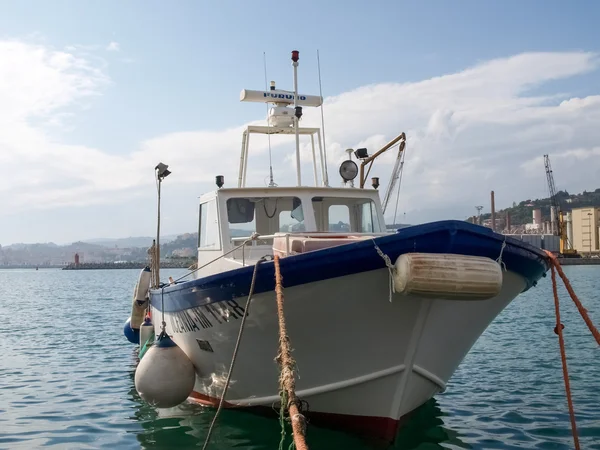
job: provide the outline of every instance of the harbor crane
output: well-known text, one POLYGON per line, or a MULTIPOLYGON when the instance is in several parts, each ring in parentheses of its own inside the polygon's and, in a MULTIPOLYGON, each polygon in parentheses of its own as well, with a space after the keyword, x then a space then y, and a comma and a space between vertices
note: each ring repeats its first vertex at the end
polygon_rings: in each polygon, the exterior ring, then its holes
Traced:
POLYGON ((565 256, 576 257, 578 252, 572 248, 572 243, 570 243, 568 239, 566 225, 564 219, 564 215, 560 207, 560 203, 558 198, 556 192, 552 168, 551 165, 549 155, 544 155, 544 160, 545 168, 549 190, 551 203, 554 215, 553 220, 556 224, 556 233, 560 238, 560 254, 565 256))

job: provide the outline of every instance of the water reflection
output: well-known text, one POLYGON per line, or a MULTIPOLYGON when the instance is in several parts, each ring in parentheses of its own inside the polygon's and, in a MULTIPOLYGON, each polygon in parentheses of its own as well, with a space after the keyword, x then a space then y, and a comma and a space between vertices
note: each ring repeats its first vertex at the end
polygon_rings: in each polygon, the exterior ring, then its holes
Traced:
POLYGON ((405 424, 399 431, 394 448, 400 448, 408 450, 418 449, 451 448, 470 448, 472 447, 461 440, 458 433, 445 426, 442 417, 445 416, 440 407, 438 401, 434 398, 429 401, 413 412, 405 424))

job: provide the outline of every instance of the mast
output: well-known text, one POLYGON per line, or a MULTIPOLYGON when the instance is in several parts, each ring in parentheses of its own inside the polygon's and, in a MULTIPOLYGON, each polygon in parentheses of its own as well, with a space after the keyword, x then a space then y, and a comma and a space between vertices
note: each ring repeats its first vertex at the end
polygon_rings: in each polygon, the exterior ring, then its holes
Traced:
MULTIPOLYGON (((243 131, 238 180, 238 188, 246 187, 246 172, 249 155, 249 142, 251 134, 282 135, 295 136, 296 167, 297 175, 297 186, 302 186, 300 148, 300 135, 311 136, 311 141, 315 186, 319 185, 317 170, 317 158, 314 135, 317 135, 318 146, 323 182, 327 187, 327 171, 321 139, 321 128, 305 127, 300 127, 299 122, 302 116, 303 107, 317 107, 322 106, 322 96, 304 95, 298 93, 298 69, 299 51, 295 50, 292 53, 293 79, 294 85, 292 90, 277 89, 273 80, 269 90, 258 91, 243 89, 240 94, 240 101, 273 104, 268 110, 266 126, 256 125, 247 125, 243 131)), ((270 183, 269 187, 275 185, 270 183)))
POLYGON ((294 105, 295 117, 294 122, 296 150, 297 181, 297 185, 301 187, 301 176, 300 155, 299 134, 298 130, 299 120, 302 114, 302 107, 298 106, 298 88, 297 71, 299 56, 299 51, 295 50, 292 53, 293 76, 294 80, 294 105))

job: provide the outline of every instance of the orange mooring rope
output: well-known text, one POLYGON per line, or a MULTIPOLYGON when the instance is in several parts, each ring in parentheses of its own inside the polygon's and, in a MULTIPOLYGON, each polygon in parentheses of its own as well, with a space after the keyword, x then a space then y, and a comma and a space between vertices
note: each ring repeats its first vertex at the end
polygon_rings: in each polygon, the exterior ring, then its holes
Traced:
POLYGON ((563 327, 560 320, 559 300, 556 279, 555 268, 552 264, 551 271, 553 290, 555 304, 556 324, 555 331, 558 335, 561 355, 563 374, 564 381, 570 416, 571 426, 574 443, 576 450, 580 449, 574 410, 571 394, 569 377, 566 358, 566 354, 562 329, 563 327))
POLYGON ((292 357, 286 327, 283 307, 284 301, 282 279, 279 263, 279 256, 275 254, 274 259, 276 282, 277 305, 279 324, 279 354, 277 359, 281 366, 281 373, 280 380, 281 388, 286 391, 288 402, 288 409, 292 425, 295 448, 299 450, 308 450, 305 438, 306 423, 305 418, 300 412, 297 405, 299 402, 295 392, 295 382, 293 369, 294 365, 294 361, 292 357))
POLYGON ((576 450, 580 449, 573 404, 572 401, 568 371, 567 367, 566 354, 562 329, 564 328, 560 320, 559 301, 556 278, 556 272, 558 272, 570 296, 589 329, 600 346, 600 334, 589 317, 586 310, 576 295, 557 258, 550 251, 545 251, 551 263, 551 273, 554 299, 555 303, 556 325, 555 331, 559 337, 559 341, 562 363, 564 381, 570 415, 571 425, 575 448, 576 450))
POLYGON ((600 333, 594 325, 588 315, 586 309, 585 309, 575 293, 568 279, 564 273, 561 266, 556 257, 550 251, 546 251, 554 267, 555 267, 564 283, 567 290, 571 298, 575 304, 579 312, 599 346, 600 344, 600 333))

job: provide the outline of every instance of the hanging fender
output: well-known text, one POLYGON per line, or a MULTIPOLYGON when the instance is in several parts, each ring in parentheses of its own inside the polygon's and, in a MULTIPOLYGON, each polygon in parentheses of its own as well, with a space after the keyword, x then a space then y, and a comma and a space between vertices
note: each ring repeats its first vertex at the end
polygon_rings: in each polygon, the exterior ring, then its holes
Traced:
POLYGON ((453 254, 417 253, 408 253, 399 256, 394 265, 393 281, 395 292, 401 295, 410 295, 449 300, 485 300, 490 299, 498 295, 502 289, 503 281, 502 269, 498 263, 490 258, 453 254))
POLYGON ((149 292, 151 276, 151 272, 149 267, 146 267, 141 270, 139 277, 134 290, 131 315, 131 320, 130 324, 133 329, 139 329, 144 319, 149 300, 148 294, 149 292))

